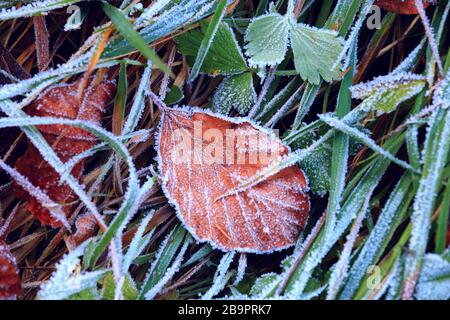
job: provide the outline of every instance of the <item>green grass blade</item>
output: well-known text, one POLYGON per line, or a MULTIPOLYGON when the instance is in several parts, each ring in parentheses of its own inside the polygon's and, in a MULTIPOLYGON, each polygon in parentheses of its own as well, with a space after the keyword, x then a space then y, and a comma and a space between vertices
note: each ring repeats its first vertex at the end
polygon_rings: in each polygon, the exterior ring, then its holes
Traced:
POLYGON ((228 0, 220 0, 216 8, 215 12, 211 21, 209 24, 204 37, 199 48, 195 62, 191 70, 188 80, 190 82, 194 80, 198 76, 201 67, 211 45, 213 41, 219 27, 221 21, 224 15, 224 11, 228 0))
POLYGON ((170 70, 168 66, 160 59, 151 47, 149 47, 145 41, 136 30, 135 30, 126 17, 120 10, 106 2, 101 2, 102 8, 107 16, 111 19, 117 30, 124 38, 128 40, 130 44, 140 51, 140 53, 153 62, 154 65, 169 75, 173 76, 173 74, 170 70))

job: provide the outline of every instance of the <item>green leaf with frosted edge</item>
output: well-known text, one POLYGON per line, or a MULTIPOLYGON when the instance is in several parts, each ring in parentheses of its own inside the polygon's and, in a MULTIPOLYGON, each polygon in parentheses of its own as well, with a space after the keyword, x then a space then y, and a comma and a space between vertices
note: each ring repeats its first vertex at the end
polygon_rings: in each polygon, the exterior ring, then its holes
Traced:
POLYGON ((247 42, 246 49, 246 54, 249 58, 250 65, 255 66, 273 66, 282 62, 285 56, 287 51, 289 31, 289 26, 288 19, 284 16, 276 13, 267 15, 261 16, 253 20, 249 26, 245 37, 247 42))
POLYGON ((168 105, 176 104, 177 103, 184 98, 184 96, 183 92, 179 86, 173 85, 169 90, 166 95, 165 100, 164 98, 164 103, 168 105))
MULTIPOLYGON (((106 275, 102 280, 102 296, 103 300, 114 300, 115 291, 116 287, 114 279, 112 272, 106 275)), ((123 284, 122 289, 123 296, 125 300, 137 300, 138 291, 134 283, 129 274, 125 275, 125 280, 123 284)))
POLYGON ((336 32, 324 29, 319 29, 314 27, 310 27, 303 24, 298 24, 291 29, 291 42, 294 58, 295 68, 303 79, 313 84, 320 84, 320 75, 325 81, 330 82, 335 79, 339 78, 341 73, 339 64, 335 63, 342 49, 342 41, 336 32))
POLYGON ((398 73, 400 74, 389 75, 378 77, 371 81, 353 86, 351 89, 353 98, 360 99, 365 99, 364 103, 368 105, 365 108, 369 111, 376 111, 377 115, 379 115, 392 112, 402 103, 413 97, 422 91, 426 84, 426 79, 422 76, 417 75, 410 73, 398 73))
MULTIPOLYGON (((200 71, 212 75, 216 75, 220 74, 225 75, 229 75, 241 73, 247 71, 248 69, 245 59, 237 42, 234 33, 227 23, 223 22, 220 25, 201 67, 200 71)), ((190 65, 193 65, 194 61, 207 28, 208 24, 204 22, 201 24, 201 28, 178 36, 174 39, 180 52, 187 57, 190 65)))
POLYGON ((274 273, 269 273, 271 274, 267 274, 263 275, 256 280, 253 286, 250 291, 249 295, 253 297, 255 296, 259 296, 265 292, 271 287, 274 288, 271 290, 275 291, 276 287, 280 284, 280 279, 278 275, 274 273))
POLYGON ((253 84, 252 74, 248 72, 237 75, 235 75, 225 78, 219 86, 214 95, 213 100, 214 110, 225 115, 229 113, 232 108, 236 110, 241 114, 245 114, 252 106, 256 100, 256 93, 253 84))

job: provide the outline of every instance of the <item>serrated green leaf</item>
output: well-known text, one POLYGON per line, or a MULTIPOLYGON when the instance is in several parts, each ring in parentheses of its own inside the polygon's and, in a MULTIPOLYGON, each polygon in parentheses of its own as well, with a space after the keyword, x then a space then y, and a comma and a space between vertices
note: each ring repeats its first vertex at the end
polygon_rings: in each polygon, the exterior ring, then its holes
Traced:
POLYGON ((291 31, 291 43, 294 55, 295 68, 303 79, 313 84, 320 84, 320 76, 326 81, 330 82, 340 76, 341 72, 339 66, 336 61, 342 49, 342 42, 336 32, 324 29, 319 29, 302 24, 297 24, 291 31))
POLYGON ((201 69, 201 67, 215 37, 223 17, 227 1, 228 0, 219 0, 214 14, 210 23, 209 24, 201 43, 197 54, 195 62, 191 70, 188 81, 190 82, 194 80, 198 75, 201 69))
POLYGON ((224 79, 216 91, 213 98, 213 103, 215 111, 219 112, 225 115, 229 113, 232 108, 239 111, 240 114, 245 114, 256 101, 256 93, 253 85, 253 81, 251 73, 247 72, 241 74, 228 77, 224 79))
MULTIPOLYGON (((232 30, 227 23, 222 22, 219 26, 216 34, 201 67, 200 71, 212 75, 216 75, 220 74, 227 75, 237 74, 248 70, 246 62, 232 30)), ((196 56, 208 26, 208 24, 203 22, 200 29, 179 35, 174 39, 180 52, 188 57, 188 61, 192 64, 196 56)))
POLYGON ((245 38, 248 43, 246 46, 246 55, 250 58, 249 61, 250 65, 261 66, 273 66, 280 63, 285 57, 287 49, 289 32, 289 24, 287 18, 277 13, 274 13, 258 17, 252 21, 247 30, 245 38))

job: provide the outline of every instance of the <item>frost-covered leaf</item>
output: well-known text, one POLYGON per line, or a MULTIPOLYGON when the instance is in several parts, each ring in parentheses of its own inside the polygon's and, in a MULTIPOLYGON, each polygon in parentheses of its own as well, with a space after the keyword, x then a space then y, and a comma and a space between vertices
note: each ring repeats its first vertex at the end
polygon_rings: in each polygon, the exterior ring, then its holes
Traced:
POLYGON ((80 29, 83 22, 87 15, 89 10, 84 6, 72 6, 67 9, 70 14, 70 12, 72 13, 68 18, 64 26, 64 31, 75 30, 80 29))
MULTIPOLYGON (((221 22, 201 67, 200 71, 213 75, 221 74, 226 75, 234 74, 243 72, 248 69, 246 62, 243 56, 232 29, 226 22, 221 22)), ((208 27, 207 23, 203 22, 200 29, 194 30, 190 32, 184 33, 178 36, 174 39, 180 52, 187 56, 189 61, 192 65, 196 57, 203 38, 208 27)))
POLYGON ((168 109, 161 118, 159 137, 157 148, 163 189, 170 202, 176 209, 179 217, 194 237, 201 242, 208 241, 214 246, 225 251, 235 250, 245 252, 267 253, 294 245, 302 228, 305 223, 309 208, 306 179, 298 166, 291 166, 282 170, 260 183, 240 189, 242 183, 277 164, 289 154, 289 150, 274 134, 244 118, 231 118, 197 109, 168 109), (204 148, 200 149, 186 147, 203 143, 204 148), (176 143, 181 139, 183 144, 176 143))
POLYGON ((392 75, 380 76, 369 82, 356 85, 351 88, 352 92, 353 98, 360 99, 372 98, 375 103, 370 106, 371 110, 376 111, 378 115, 391 112, 399 105, 421 92, 426 85, 426 81, 425 77, 411 73, 399 72, 392 75))
MULTIPOLYGON (((215 0, 180 0, 177 4, 164 11, 147 26, 141 29, 139 33, 146 43, 150 43, 154 41, 170 34, 184 25, 194 23, 200 20, 214 10, 215 0)), ((133 46, 125 39, 120 38, 108 42, 102 57, 109 58, 127 54, 133 50, 133 46)))
POLYGON ((246 114, 256 101, 256 93, 253 84, 252 74, 248 72, 240 74, 226 77, 219 86, 214 95, 213 102, 214 110, 224 115, 228 115, 232 108, 239 111, 240 114, 246 114))
POLYGON ((433 98, 433 104, 436 106, 444 108, 449 108, 450 106, 450 68, 446 76, 439 85, 436 89, 433 98))
POLYGON ((280 283, 281 279, 279 275, 274 273, 268 273, 270 274, 265 274, 256 279, 256 280, 250 291, 249 295, 253 297, 264 297, 272 295, 275 291, 277 287, 280 283))
POLYGON ((182 92, 181 88, 175 85, 173 85, 169 90, 166 95, 165 100, 164 98, 164 103, 168 105, 172 105, 177 103, 183 99, 184 97, 183 90, 182 92))
MULTIPOLYGON (((103 300, 114 300, 115 296, 116 286, 112 272, 109 272, 102 280, 101 278, 100 284, 102 285, 101 294, 103 300)), ((124 275, 124 282, 122 288, 122 292, 124 300, 136 300, 138 293, 136 286, 133 280, 127 271, 124 275)))
POLYGON ((177 225, 167 236, 162 242, 148 271, 140 292, 139 295, 139 300, 148 297, 149 292, 153 292, 150 294, 153 296, 157 294, 161 287, 155 292, 154 288, 164 279, 164 281, 168 281, 173 274, 178 271, 179 265, 176 254, 176 253, 181 246, 178 258, 181 259, 186 249, 185 245, 187 240, 185 240, 185 244, 182 245, 184 239, 186 235, 186 231, 181 225, 177 225), (169 267, 172 260, 174 260, 173 265, 178 266, 178 267, 174 269, 169 267))
POLYGON ((203 300, 210 300, 222 290, 226 285, 231 276, 231 272, 228 271, 235 255, 234 251, 224 254, 217 268, 214 278, 212 286, 208 290, 202 297, 203 300))
POLYGON ((287 50, 289 31, 289 23, 288 18, 277 13, 273 13, 255 18, 248 27, 247 32, 245 37, 247 42, 246 48, 246 54, 249 58, 250 65, 255 66, 273 66, 280 63, 284 58, 287 50))
MULTIPOLYGON (((98 124, 101 120, 102 111, 106 108, 115 90, 115 84, 109 81, 105 81, 97 85, 90 84, 85 90, 85 94, 80 96, 75 94, 78 90, 81 80, 69 85, 58 85, 50 88, 29 106, 27 112, 33 116, 52 116, 60 118, 85 120, 98 124)), ((16 161, 15 166, 18 172, 27 177, 33 185, 41 188, 54 202, 64 205, 63 210, 67 216, 71 208, 70 203, 78 199, 68 184, 60 185, 60 176, 43 157, 35 146, 30 141, 26 153, 16 161)), ((48 126, 39 126, 38 128, 49 143, 53 145, 55 153, 65 162, 71 158, 93 147, 95 143, 95 136, 80 128, 56 124, 48 126)), ((51 215, 48 209, 27 191, 17 184, 16 189, 16 195, 27 201, 27 209, 42 223, 55 227, 59 227, 63 224, 51 215)), ((81 160, 70 173, 76 178, 80 178, 86 160, 81 160)))
POLYGON ((342 39, 338 36, 337 32, 325 29, 319 29, 302 24, 296 24, 291 31, 291 43, 294 56, 295 68, 303 79, 313 84, 320 84, 320 76, 327 82, 337 79, 341 75, 340 65, 335 63, 342 49, 342 39))
POLYGON ((0 240, 0 300, 13 300, 17 299, 21 292, 21 283, 15 258, 11 253, 7 244, 0 240))
POLYGON ((305 174, 308 178, 309 186, 310 190, 318 195, 323 197, 328 192, 330 185, 331 156, 331 147, 327 144, 323 144, 325 145, 319 147, 313 152, 300 162, 300 165, 305 174))
MULTIPOLYGON (((308 178, 308 185, 310 191, 322 197, 329 191, 330 183, 331 161, 331 146, 329 142, 324 142, 301 161, 300 165, 305 174, 308 178)), ((305 133, 294 141, 291 145, 294 149, 303 149, 308 147, 317 138, 315 133, 310 131, 305 133)))
POLYGON ((95 287, 98 281, 103 277, 107 270, 101 270, 90 272, 80 272, 75 269, 80 265, 80 258, 83 254, 88 243, 86 242, 77 248, 64 256, 58 264, 54 273, 48 282, 42 285, 38 293, 37 298, 40 300, 58 300, 65 299, 72 295, 89 288, 95 287))
POLYGON ((450 147, 450 109, 440 108, 434 112, 430 118, 422 157, 423 167, 418 189, 414 199, 413 212, 411 217, 412 223, 412 229, 409 244, 409 251, 406 258, 405 273, 405 278, 402 296, 404 298, 408 298, 412 297, 417 278, 417 274, 420 270, 423 260, 428 242, 431 225, 431 217, 435 209, 439 188, 442 182, 442 176, 449 153, 450 147))
POLYGON ((446 300, 450 299, 450 262, 438 255, 434 254, 427 254, 424 259, 424 262, 417 286, 415 296, 418 300, 446 300))
POLYGON ((13 19, 23 17, 30 17, 39 13, 46 12, 53 10, 71 5, 82 1, 80 0, 41 0, 39 1, 33 1, 27 4, 23 4, 22 6, 18 7, 14 6, 0 10, 0 21, 3 20, 13 19))

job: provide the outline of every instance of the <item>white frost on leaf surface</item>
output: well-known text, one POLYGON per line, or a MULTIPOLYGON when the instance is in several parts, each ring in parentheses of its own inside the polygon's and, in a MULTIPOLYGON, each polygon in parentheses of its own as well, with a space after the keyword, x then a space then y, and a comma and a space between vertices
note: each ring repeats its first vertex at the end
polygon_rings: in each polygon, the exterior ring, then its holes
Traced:
POLYGON ((70 226, 63 211, 61 210, 60 206, 50 199, 46 193, 41 189, 30 182, 28 178, 24 176, 15 169, 9 166, 4 162, 0 159, 0 168, 4 170, 26 191, 37 200, 40 202, 43 207, 48 209, 52 217, 59 221, 68 229, 70 229, 70 226))
POLYGON ((378 77, 371 81, 352 86, 351 90, 353 98, 358 99, 366 99, 368 111, 376 111, 377 115, 392 112, 397 106, 413 97, 422 91, 426 84, 426 77, 407 72, 399 72, 378 77))
POLYGON ((422 156, 423 168, 417 192, 415 196, 411 218, 412 224, 411 236, 409 242, 409 251, 406 260, 406 265, 405 269, 406 279, 403 290, 402 297, 407 298, 412 296, 414 287, 416 282, 416 274, 420 269, 426 250, 428 242, 431 225, 431 217, 434 211, 439 189, 442 182, 442 176, 450 148, 450 109, 440 108, 435 111, 430 118, 425 143, 422 156))
POLYGON ((108 271, 106 270, 102 270, 90 272, 79 272, 75 270, 80 263, 80 258, 83 254, 88 242, 85 242, 74 250, 64 256, 58 264, 55 271, 49 281, 42 285, 37 295, 38 300, 60 300, 68 298, 72 295, 89 288, 95 287, 100 278, 108 271))
POLYGON ((23 5, 18 8, 14 6, 10 8, 7 8, 0 10, 0 21, 4 20, 20 18, 21 17, 31 17, 39 13, 47 12, 53 10, 68 6, 77 2, 81 2, 81 0, 43 0, 39 1, 34 1, 23 5))
POLYGON ((220 262, 214 277, 214 280, 212 285, 208 290, 201 298, 203 300, 210 300, 222 290, 226 285, 232 274, 228 271, 235 255, 234 251, 224 254, 220 262))
POLYGON ((412 50, 406 58, 393 70, 391 74, 399 74, 407 72, 410 72, 417 63, 420 58, 420 54, 422 51, 426 42, 424 38, 416 48, 412 50))
POLYGON ((397 158, 390 153, 386 150, 381 147, 372 139, 364 132, 359 130, 344 123, 343 121, 328 114, 323 114, 318 117, 325 122, 330 126, 337 129, 350 136, 356 140, 362 143, 371 149, 375 152, 390 160, 400 166, 408 170, 415 170, 409 164, 404 161, 397 158))
POLYGON ((351 87, 352 97, 355 99, 364 99, 378 92, 383 89, 397 87, 403 85, 407 85, 414 81, 424 81, 426 77, 408 72, 400 72, 378 77, 368 82, 358 84, 351 87))
POLYGON ((245 253, 241 253, 239 257, 239 261, 238 266, 236 277, 234 282, 233 285, 236 285, 240 283, 244 277, 247 266, 247 256, 245 253))
POLYGON ((184 255, 187 249, 190 242, 188 237, 185 241, 173 263, 166 271, 163 277, 145 294, 145 298, 146 300, 150 300, 152 299, 159 293, 166 283, 168 283, 179 269, 183 260, 184 255))
POLYGON ((136 25, 140 25, 143 23, 149 23, 151 19, 161 12, 164 8, 168 6, 172 1, 170 0, 159 0, 152 2, 152 3, 149 7, 144 9, 143 13, 136 19, 135 24, 136 25))
POLYGON ((442 257, 436 254, 427 254, 425 257, 423 266, 416 289, 415 297, 420 300, 446 300, 450 299, 450 262, 446 260, 442 257))
POLYGON ((249 58, 249 62, 251 66, 258 66, 262 67, 267 65, 272 66, 281 63, 285 56, 288 47, 289 25, 288 18, 277 13, 273 13, 255 18, 249 25, 245 38, 248 43, 245 48, 246 50, 246 54, 249 58))
POLYGON ((327 83, 337 78, 341 75, 340 65, 336 64, 336 59, 342 49, 342 42, 338 35, 335 31, 324 29, 320 29, 302 24, 296 24, 291 31, 291 42, 294 58, 295 68, 303 79, 308 81, 313 84, 319 84, 321 76, 327 83))
POLYGON ((436 106, 445 108, 449 108, 450 106, 450 69, 449 69, 445 78, 441 81, 439 85, 436 89, 434 93, 433 100, 433 105, 436 106))
POLYGON ((249 71, 241 74, 227 77, 223 80, 214 94, 213 101, 214 109, 222 114, 227 115, 232 108, 238 110, 240 114, 245 114, 256 101, 256 93, 253 84, 252 75, 249 71))
POLYGON ((249 58, 250 65, 259 67, 270 66, 274 66, 282 62, 286 54, 289 42, 291 43, 294 56, 295 68, 303 79, 314 84, 319 84, 322 77, 325 81, 329 82, 340 77, 340 65, 337 59, 343 47, 343 43, 337 32, 326 29, 320 29, 303 24, 298 24, 290 14, 283 16, 277 13, 272 13, 255 18, 248 27, 245 38, 247 42, 246 48, 246 54, 249 58))

